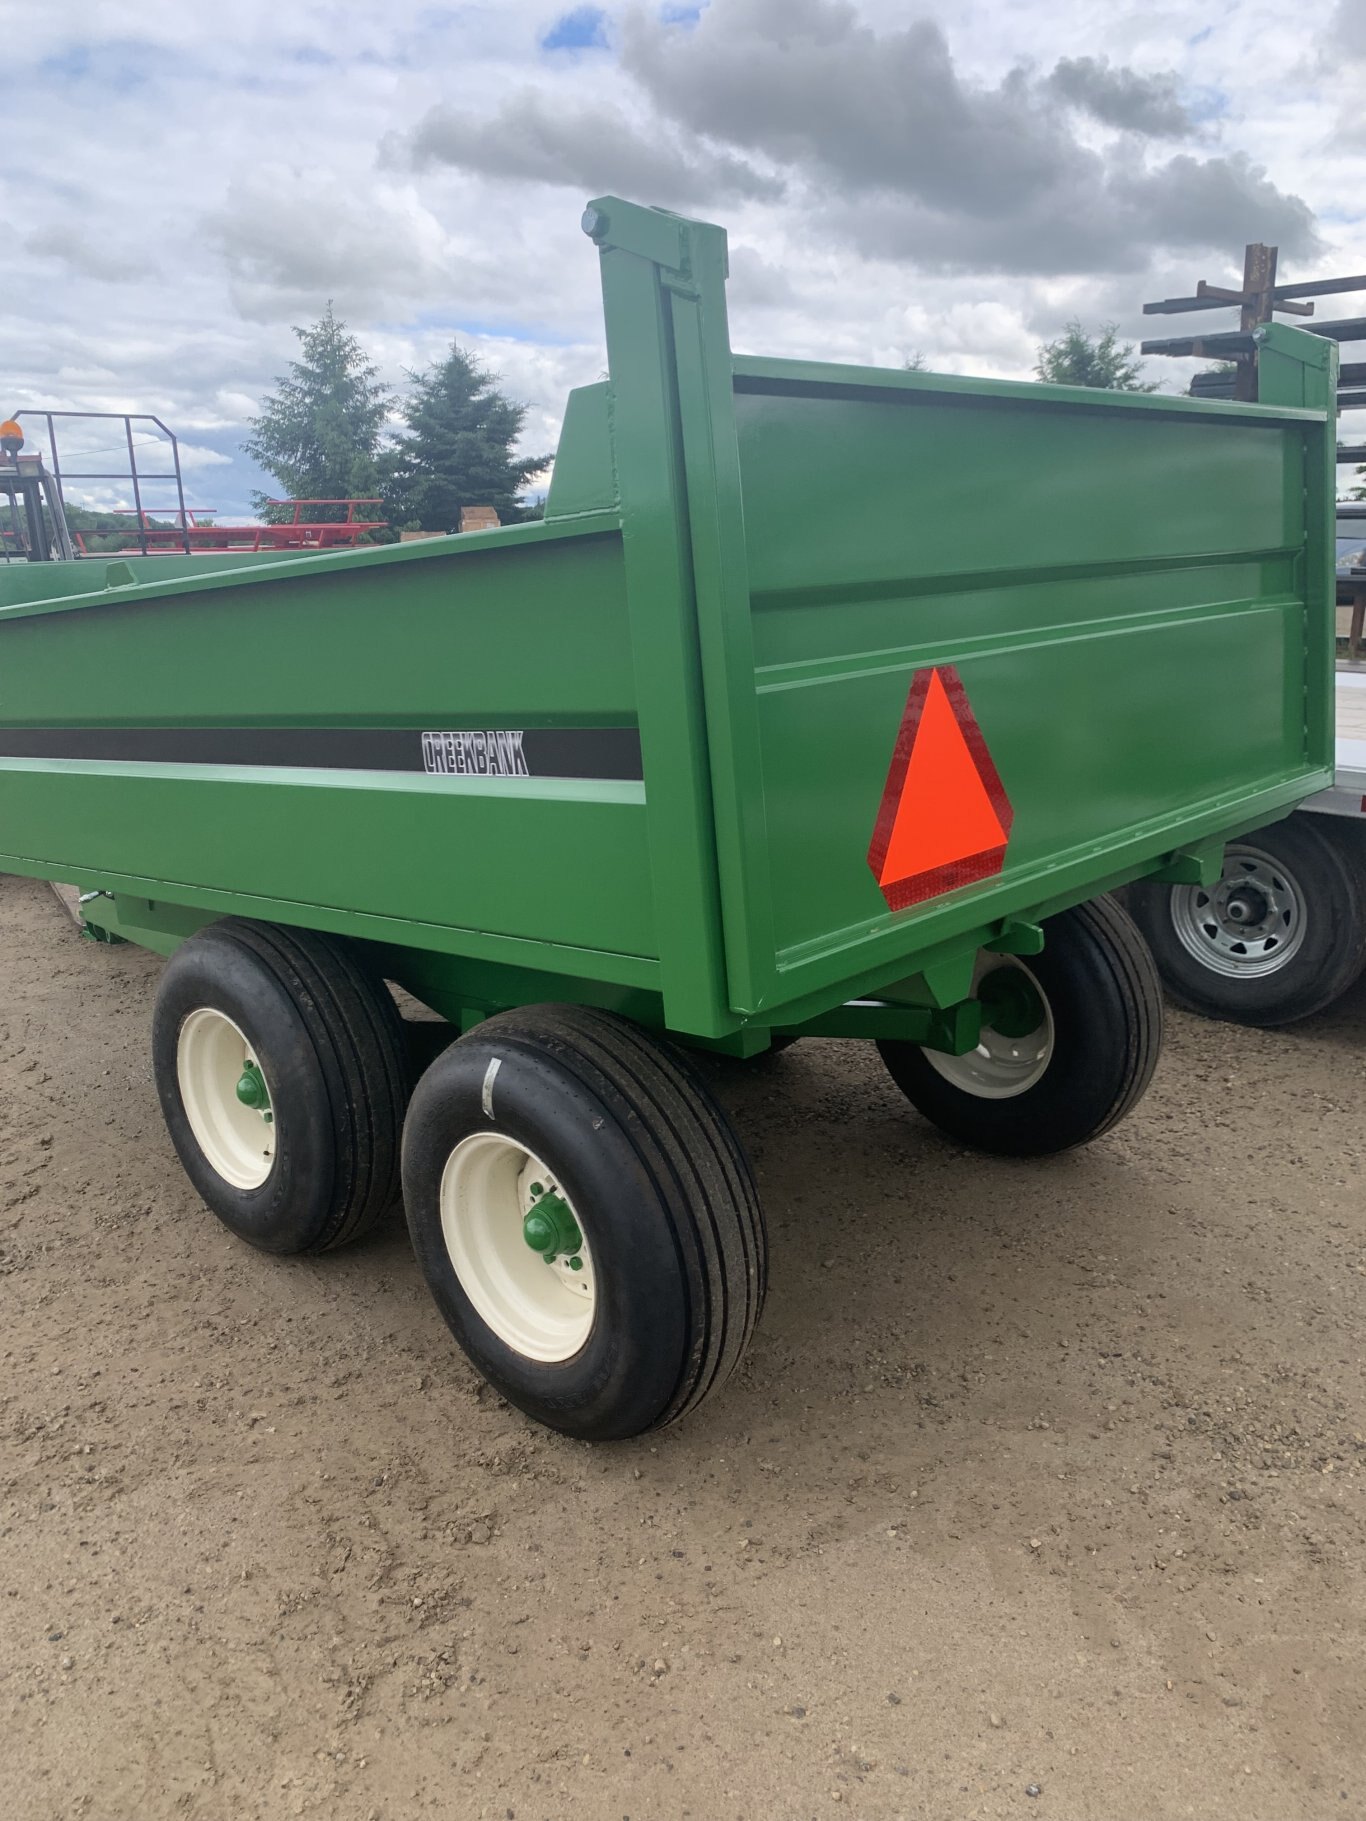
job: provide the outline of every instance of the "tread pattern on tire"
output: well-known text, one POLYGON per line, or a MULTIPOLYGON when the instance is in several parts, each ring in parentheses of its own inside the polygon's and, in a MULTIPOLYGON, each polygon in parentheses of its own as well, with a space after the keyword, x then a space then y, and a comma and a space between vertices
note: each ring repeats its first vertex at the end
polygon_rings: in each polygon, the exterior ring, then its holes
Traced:
POLYGON ((1081 921, 1092 925, 1092 932, 1124 1002, 1134 1008, 1137 1018, 1129 1033, 1128 1065, 1114 1100, 1082 1142, 1087 1142, 1103 1134, 1128 1114, 1147 1090, 1160 1055, 1162 1042, 1162 986, 1150 949, 1131 917, 1112 896, 1105 895, 1075 907, 1081 921))
POLYGON ((671 1399, 653 1426, 660 1427, 679 1419, 725 1382, 741 1359, 761 1314, 767 1287, 767 1242, 762 1210, 751 1170, 727 1117, 685 1057, 625 1018, 588 1008, 545 1004, 501 1014, 475 1027, 477 1034, 547 1050, 594 1095, 623 1114, 621 1121, 667 1212, 690 1297, 689 1330, 695 1338, 671 1399))
POLYGON ((402 1124, 412 1081, 400 1015, 385 985, 362 966, 344 941, 316 932, 228 917, 210 927, 204 935, 233 942, 272 972, 297 1007, 309 1033, 323 1073, 336 1130, 337 1184, 333 1219, 308 1250, 319 1253, 345 1245, 373 1227, 398 1197, 402 1124))
POLYGON ((1057 998, 1080 995, 1092 1011, 1105 1004, 1102 1030, 1091 1035, 1104 1044, 1104 1071, 1093 1069, 1077 1092, 1078 1036, 1074 1028, 1069 1035, 1070 1050, 1021 1095, 997 1100, 978 1096, 946 1079, 932 1064, 927 1051, 908 1042, 882 1041, 877 1045, 892 1078, 921 1113, 958 1141, 989 1154, 1028 1157, 1051 1155, 1092 1141, 1110 1129, 1134 1107, 1149 1085, 1161 1048, 1163 1012, 1160 980, 1148 946, 1127 912, 1112 897, 1104 896, 1063 911, 1046 923, 1047 945, 1039 967, 1039 988, 1049 997, 1048 977, 1058 965, 1077 976, 1057 998))

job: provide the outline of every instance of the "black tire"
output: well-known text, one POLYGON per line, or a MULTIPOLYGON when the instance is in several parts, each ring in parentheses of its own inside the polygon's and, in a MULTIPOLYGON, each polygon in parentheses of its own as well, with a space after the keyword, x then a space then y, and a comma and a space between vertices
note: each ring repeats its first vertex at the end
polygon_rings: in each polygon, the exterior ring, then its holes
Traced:
POLYGON ((1167 991, 1176 1003, 1209 1017, 1259 1027, 1282 1026, 1322 1010, 1350 987, 1366 967, 1366 893, 1358 832, 1315 814, 1300 814, 1227 844, 1223 879, 1212 891, 1144 882, 1130 887, 1127 896, 1133 916, 1149 942, 1167 991), (1231 927, 1227 908, 1249 896, 1238 880, 1241 871, 1252 881, 1252 916, 1267 912, 1246 931, 1231 927), (1273 955, 1279 931, 1287 941, 1285 961, 1259 972, 1273 955), (1237 972, 1239 946, 1247 952, 1248 972, 1237 972), (1272 892, 1268 894, 1254 882, 1259 875, 1272 892), (1287 942, 1295 929, 1299 937, 1292 951, 1287 942))
POLYGON ((319 934, 232 918, 209 925, 176 949, 161 977, 153 1018, 153 1066, 166 1124, 182 1164, 206 1204, 236 1235, 262 1250, 279 1254, 326 1251, 357 1238, 376 1223, 398 1194, 402 1123, 411 1081, 401 1020, 385 984, 371 975, 342 940, 319 934), (177 1065, 181 1032, 192 1012, 213 1009, 229 1017, 250 1041, 269 1086, 277 1147, 268 1178, 257 1188, 239 1189, 215 1168, 193 1132, 182 1097, 177 1065))
POLYGON ((1148 1086, 1161 1047, 1162 1011, 1160 984, 1150 953, 1131 920, 1113 898, 1102 897, 1056 915, 1045 922, 1045 951, 1022 964, 1054 1021, 1052 1050, 1036 1080, 1009 1098, 988 1098, 946 1078, 922 1047, 902 1041, 880 1041, 878 1048, 891 1076, 917 1110, 952 1137, 983 1152, 1024 1157, 1053 1154, 1097 1139, 1132 1109, 1148 1086))
POLYGON ((404 1131, 403 1192, 414 1250, 439 1310, 472 1364, 516 1407, 552 1428, 583 1440, 623 1439, 678 1420, 724 1384, 744 1354, 763 1305, 767 1273, 766 1233, 750 1168, 726 1116, 685 1058, 620 1016, 571 1006, 537 1006, 492 1017, 440 1055, 416 1088, 404 1131), (509 1137, 551 1170, 580 1219, 592 1257, 597 1296, 588 1334, 573 1356, 547 1365, 512 1346, 480 1315, 457 1274, 442 1232, 441 1185, 449 1158, 466 1137, 489 1132, 509 1137))

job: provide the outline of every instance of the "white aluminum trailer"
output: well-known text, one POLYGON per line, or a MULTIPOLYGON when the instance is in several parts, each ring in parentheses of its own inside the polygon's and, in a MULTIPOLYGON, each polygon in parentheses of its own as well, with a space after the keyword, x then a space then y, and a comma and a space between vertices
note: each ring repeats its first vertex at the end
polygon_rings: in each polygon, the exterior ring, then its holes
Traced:
POLYGON ((1335 781, 1330 788, 1306 800, 1300 810, 1359 820, 1366 819, 1366 670, 1339 669, 1336 679, 1336 726, 1335 781))

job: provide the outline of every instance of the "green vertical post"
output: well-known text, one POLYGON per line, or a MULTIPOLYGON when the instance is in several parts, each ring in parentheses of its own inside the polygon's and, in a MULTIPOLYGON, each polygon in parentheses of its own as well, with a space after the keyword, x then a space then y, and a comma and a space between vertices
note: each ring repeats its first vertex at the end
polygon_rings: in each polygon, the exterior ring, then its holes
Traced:
POLYGON ((1303 408, 1324 414, 1324 420, 1305 437, 1304 499, 1298 506, 1305 529, 1302 575, 1305 603, 1305 710, 1307 755, 1312 762, 1331 767, 1335 761, 1335 711, 1336 607, 1334 517, 1336 490, 1336 437, 1339 349, 1333 340, 1273 322, 1257 329, 1258 398, 1262 404, 1303 408))
POLYGON ((615 482, 622 512, 622 535, 641 742, 647 788, 647 816, 655 923, 666 1023, 715 1036, 735 1026, 725 1012, 724 965, 699 644, 668 277, 682 278, 690 268, 689 223, 609 197, 589 205, 582 226, 599 247, 609 368, 609 413, 615 482))
POLYGON ((767 858, 768 836, 757 706, 755 654, 725 284, 728 268, 726 237, 718 227, 693 229, 692 284, 670 286, 680 412, 702 662, 730 1005, 760 1009, 773 967, 775 936, 767 858))
POLYGON ((767 834, 755 683, 755 662, 734 401, 734 381, 725 291, 728 268, 726 235, 721 229, 605 198, 589 206, 590 231, 604 252, 604 297, 614 405, 613 429, 628 538, 640 479, 635 462, 622 461, 622 433, 629 418, 613 350, 640 334, 640 314, 618 322, 608 281, 610 259, 618 252, 654 263, 657 287, 658 359, 666 378, 661 403, 675 450, 675 517, 684 548, 700 673, 703 719, 694 724, 705 754, 724 946, 725 998, 731 1006, 759 1007, 772 967, 775 942, 771 895, 766 868, 767 834), (661 242, 661 224, 667 224, 671 238, 661 242))

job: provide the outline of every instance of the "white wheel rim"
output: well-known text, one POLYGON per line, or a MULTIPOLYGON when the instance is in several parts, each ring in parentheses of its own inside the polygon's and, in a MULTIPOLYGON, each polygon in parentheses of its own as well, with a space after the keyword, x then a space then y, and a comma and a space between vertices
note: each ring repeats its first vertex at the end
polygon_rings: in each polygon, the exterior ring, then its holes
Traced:
POLYGON ((1294 874, 1273 855, 1245 843, 1232 843, 1227 847, 1221 879, 1211 888, 1188 886, 1174 888, 1169 903, 1175 934, 1187 952, 1204 967, 1227 978, 1252 978, 1276 973, 1294 959, 1304 942, 1306 926, 1305 896, 1294 874))
POLYGON ((976 994, 985 976, 1004 968, 1016 969, 1026 977, 1038 998, 1044 1016, 1034 1029, 1022 1036, 1008 1036, 985 1024, 976 1049, 960 1057, 927 1048, 923 1052, 937 1073, 965 1092, 982 1099, 1005 1100, 1025 1093, 1042 1078, 1052 1058, 1055 1042, 1054 1024, 1046 995, 1032 971, 1015 956, 980 954, 974 969, 972 993, 976 994))
POLYGON ((273 1171, 278 1141, 278 1123, 274 1111, 274 1096, 251 1043, 234 1021, 214 1008, 202 1008, 189 1014, 181 1025, 177 1045, 177 1078, 182 1105, 195 1140, 212 1168, 232 1186, 247 1192, 261 1187, 273 1171), (244 1104, 237 1089, 249 1070, 258 1072, 270 1102, 264 1109, 244 1104))
POLYGON ((443 1172, 440 1189, 441 1228, 452 1268, 476 1312, 500 1340, 522 1356, 543 1363, 561 1363, 581 1351, 594 1324, 597 1282, 584 1223, 555 1175, 531 1151, 503 1133, 471 1134, 453 1149, 443 1172), (548 1260, 528 1244, 523 1225, 530 1210, 548 1197, 558 1198, 577 1226, 583 1243, 548 1260))

